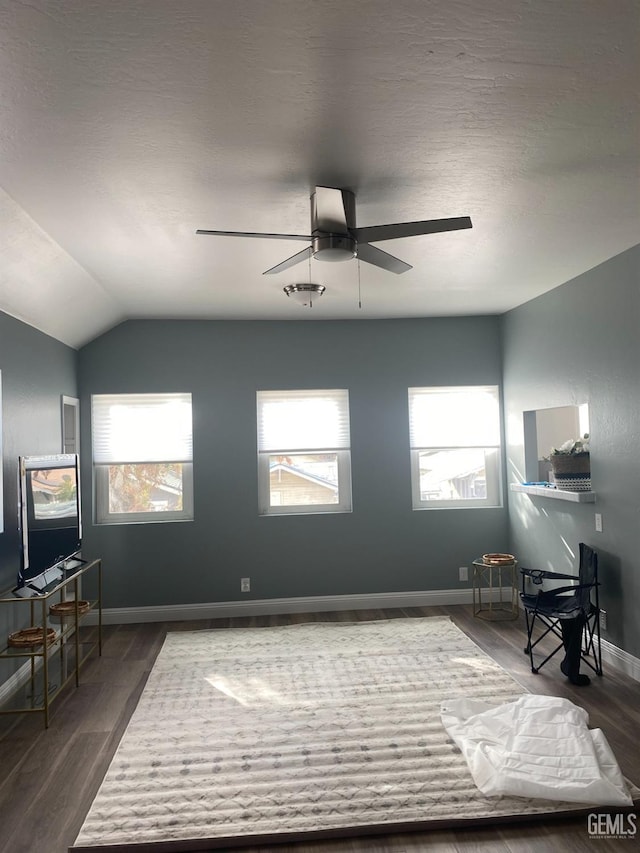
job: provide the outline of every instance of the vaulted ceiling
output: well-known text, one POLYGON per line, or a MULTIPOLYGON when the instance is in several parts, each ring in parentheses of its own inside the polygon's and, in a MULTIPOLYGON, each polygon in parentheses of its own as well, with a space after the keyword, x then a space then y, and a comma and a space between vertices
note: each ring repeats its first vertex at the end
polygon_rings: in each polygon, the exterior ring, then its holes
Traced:
POLYGON ((636 0, 272 0, 0 0, 0 308, 76 348, 125 318, 310 319, 409 317, 502 313, 549 290, 639 242, 640 8, 636 0), (309 197, 315 185, 345 188, 355 192, 358 226, 470 215, 473 229, 390 241, 377 245, 414 266, 400 276, 357 261, 329 264, 314 260, 273 276, 262 272, 303 248, 293 241, 197 236, 197 229, 309 234, 309 197), (284 285, 312 280, 327 287, 312 309, 303 309, 283 295, 284 285))

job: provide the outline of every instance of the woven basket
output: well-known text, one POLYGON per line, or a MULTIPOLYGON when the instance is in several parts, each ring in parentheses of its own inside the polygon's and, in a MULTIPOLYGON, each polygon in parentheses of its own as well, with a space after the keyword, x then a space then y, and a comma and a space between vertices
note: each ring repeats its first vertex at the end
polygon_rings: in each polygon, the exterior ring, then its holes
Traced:
MULTIPOLYGON (((8 645, 11 647, 31 648, 43 645, 44 640, 43 627, 30 627, 11 633, 8 638, 8 645)), ((48 628, 46 636, 48 645, 55 641, 57 635, 54 629, 48 628)))
MULTIPOLYGON (((76 604, 76 600, 69 600, 51 605, 50 609, 50 613, 52 616, 56 616, 62 619, 75 616, 76 604)), ((85 600, 79 600, 77 603, 77 609, 79 614, 86 613, 90 608, 89 602, 85 600)))
POLYGON ((586 452, 574 454, 551 454, 550 459, 553 472, 556 479, 564 477, 574 477, 577 475, 590 475, 590 453, 586 452))

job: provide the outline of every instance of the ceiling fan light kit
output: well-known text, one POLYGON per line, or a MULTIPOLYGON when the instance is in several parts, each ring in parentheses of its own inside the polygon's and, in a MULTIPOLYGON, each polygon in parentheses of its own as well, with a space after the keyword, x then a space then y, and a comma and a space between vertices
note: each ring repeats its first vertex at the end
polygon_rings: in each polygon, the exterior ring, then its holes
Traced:
POLYGON ((311 242, 306 248, 267 270, 262 274, 277 274, 313 257, 317 260, 339 262, 355 258, 395 274, 405 273, 412 266, 372 245, 373 242, 472 228, 471 220, 469 216, 383 225, 360 228, 356 227, 355 194, 348 190, 317 186, 311 196, 311 235, 216 231, 199 229, 198 234, 217 236, 232 236, 250 238, 293 240, 311 242))
POLYGON ((291 298, 303 307, 313 307, 313 300, 319 298, 326 290, 325 286, 319 284, 301 283, 288 285, 283 288, 287 297, 291 298))

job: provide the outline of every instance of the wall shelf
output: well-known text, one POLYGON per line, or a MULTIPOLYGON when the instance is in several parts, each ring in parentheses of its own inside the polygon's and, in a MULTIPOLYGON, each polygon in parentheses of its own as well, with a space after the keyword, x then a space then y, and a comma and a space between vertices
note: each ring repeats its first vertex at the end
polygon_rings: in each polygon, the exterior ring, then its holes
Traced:
POLYGON ((518 483, 514 483, 510 484, 510 491, 529 494, 529 495, 579 503, 595 503, 596 499, 596 493, 592 491, 573 492, 552 487, 538 486, 531 486, 518 483))

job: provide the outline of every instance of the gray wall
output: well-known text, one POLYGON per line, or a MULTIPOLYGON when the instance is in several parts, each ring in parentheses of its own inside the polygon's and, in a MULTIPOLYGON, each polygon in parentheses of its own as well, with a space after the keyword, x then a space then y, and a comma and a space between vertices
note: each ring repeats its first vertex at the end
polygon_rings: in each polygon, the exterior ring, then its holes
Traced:
POLYGON ((638 436, 640 409, 640 247, 635 248, 502 317, 390 321, 257 323, 231 322, 128 322, 86 346, 80 353, 0 312, 0 366, 3 388, 4 533, 0 534, 0 587, 12 585, 19 565, 17 518, 17 457, 23 454, 60 451, 60 395, 76 395, 76 361, 82 401, 82 424, 85 554, 105 558, 107 607, 239 600, 239 577, 251 575, 253 598, 457 588, 457 568, 487 550, 512 550, 524 565, 573 569, 578 541, 586 541, 600 552, 603 606, 608 610, 609 640, 640 657, 640 633, 636 611, 640 581, 636 543, 640 510, 638 436), (523 470, 522 411, 585 402, 591 404, 592 478, 598 503, 579 505, 508 493, 510 538, 505 510, 411 511, 406 390, 410 385, 500 383, 503 372, 509 480, 518 481, 523 470), (194 394, 195 484, 196 518, 194 523, 97 527, 92 525, 89 393, 188 390, 194 394), (354 512, 348 515, 259 518, 256 511, 255 392, 258 388, 349 387, 351 400, 354 512), (603 513, 604 532, 595 533, 594 511, 603 513))
MULTIPOLYGON (((18 531, 18 456, 24 455, 61 452, 61 395, 76 396, 76 351, 0 311, 0 370, 2 374, 2 418, 4 501, 4 533, 0 533, 0 591, 14 586, 20 562, 20 537, 18 531)), ((0 614, 0 637, 6 634, 5 610, 14 609, 6 606, 0 614)))
POLYGON ((475 318, 384 321, 288 322, 128 321, 83 348, 79 354, 84 484, 84 554, 103 557, 105 569, 105 604, 109 607, 139 606, 307 596, 460 588, 457 569, 484 552, 504 550, 508 541, 506 509, 411 511, 407 387, 434 384, 500 384, 501 370, 498 318, 475 318), (90 393, 189 391, 193 393, 195 522, 97 527, 91 524, 90 479, 90 393), (256 389, 348 387, 351 410, 353 513, 317 516, 259 517, 257 512, 256 389), (240 596, 240 576, 251 576, 251 595, 240 596))
POLYGON ((510 548, 525 566, 566 571, 576 567, 577 544, 582 540, 593 546, 600 554, 601 603, 608 615, 607 639, 635 656, 640 656, 640 622, 637 609, 640 596, 638 529, 640 522, 640 453, 640 245, 548 293, 503 316, 504 395, 509 480, 521 481, 524 468, 522 413, 526 410, 588 402, 590 409, 592 487, 597 494, 597 504, 575 504, 514 493, 509 494, 510 548), (603 532, 595 533, 594 512, 603 516, 603 532))

